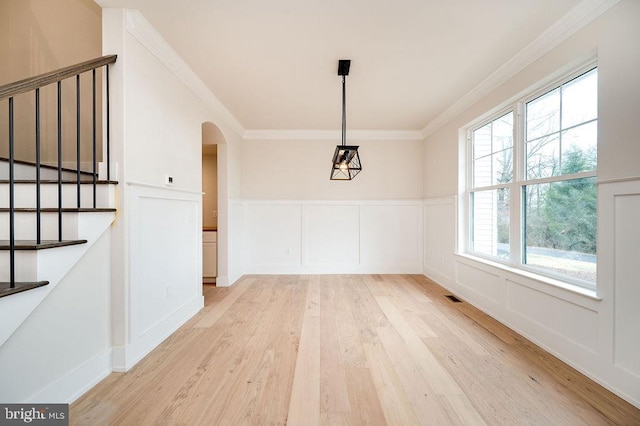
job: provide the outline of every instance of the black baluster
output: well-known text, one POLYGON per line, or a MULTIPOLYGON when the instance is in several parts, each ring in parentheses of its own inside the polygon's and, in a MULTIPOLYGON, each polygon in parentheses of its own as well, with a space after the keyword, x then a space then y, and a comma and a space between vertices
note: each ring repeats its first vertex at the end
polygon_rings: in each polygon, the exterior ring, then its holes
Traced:
POLYGON ((77 150, 77 208, 81 208, 81 183, 80 185, 81 177, 81 111, 80 88, 80 75, 76 75, 76 97, 77 105, 76 116, 77 124, 76 126, 77 136, 76 140, 77 150))
POLYGON ((14 100, 12 96, 9 99, 9 189, 9 229, 10 271, 10 288, 15 288, 15 195, 14 160, 14 100))
POLYGON ((96 157, 97 141, 96 118, 96 71, 94 68, 92 72, 93 96, 93 174, 92 172, 93 180, 93 208, 96 208, 96 171, 96 157))
POLYGON ((58 241, 62 242, 62 116, 61 93, 61 89, 62 85, 60 80, 57 84, 57 97, 58 95, 57 104, 58 138, 58 144, 57 148, 58 152, 58 241))
POLYGON ((36 145, 36 243, 41 244, 41 176, 40 172, 41 154, 41 139, 40 116, 40 90, 38 87, 35 91, 35 97, 36 139, 35 141, 36 145))
POLYGON ((106 149, 107 161, 106 160, 107 168, 107 181, 110 181, 110 102, 109 69, 109 65, 106 65, 106 110, 106 122, 107 120, 106 127, 107 125, 106 132, 106 141, 107 145, 106 149))

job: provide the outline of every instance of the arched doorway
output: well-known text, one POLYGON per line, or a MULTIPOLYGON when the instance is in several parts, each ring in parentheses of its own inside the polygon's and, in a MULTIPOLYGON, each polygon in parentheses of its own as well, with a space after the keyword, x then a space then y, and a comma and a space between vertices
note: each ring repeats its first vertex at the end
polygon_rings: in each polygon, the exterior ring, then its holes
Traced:
POLYGON ((202 249, 203 257, 203 284, 227 285, 228 281, 226 261, 227 257, 227 231, 226 227, 227 221, 227 171, 226 140, 221 130, 214 124, 206 121, 202 126, 202 184, 203 198, 202 207, 203 245, 202 249))

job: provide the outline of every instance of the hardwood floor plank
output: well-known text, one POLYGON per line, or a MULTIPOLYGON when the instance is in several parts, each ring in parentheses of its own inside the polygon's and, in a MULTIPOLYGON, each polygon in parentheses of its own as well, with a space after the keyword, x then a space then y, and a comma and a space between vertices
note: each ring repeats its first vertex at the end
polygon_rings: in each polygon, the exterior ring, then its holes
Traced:
POLYGON ((205 308, 126 373, 113 373, 70 406, 70 425, 236 425, 367 425, 374 424, 405 425, 469 424, 640 425, 640 410, 600 386, 545 351, 467 303, 452 303, 443 296, 449 292, 422 276, 408 275, 245 276, 231 288, 204 287, 205 308))
POLYGON ((259 400, 265 378, 268 374, 268 370, 273 362, 273 352, 269 347, 271 336, 278 328, 278 322, 274 320, 282 311, 284 304, 284 299, 277 297, 284 286, 272 277, 263 283, 263 290, 259 293, 250 298, 243 298, 243 302, 248 305, 247 309, 253 311, 258 320, 238 334, 230 346, 225 357, 227 361, 225 375, 218 383, 212 382, 213 387, 201 394, 207 395, 206 406, 198 412, 199 416, 194 419, 196 423, 223 424, 239 424, 234 422, 248 423, 251 419, 251 408, 248 401, 259 400), (260 305, 260 311, 256 310, 256 305, 260 305), (252 399, 246 396, 252 394, 252 399))
POLYGON ((320 338, 320 296, 319 281, 316 277, 309 282, 307 292, 306 305, 302 326, 300 340, 294 375, 287 419, 287 423, 292 425, 305 424, 311 426, 320 424, 320 349, 321 345, 320 338))
POLYGON ((374 345, 365 342, 364 347, 370 371, 372 376, 372 380, 381 403, 385 418, 388 424, 395 425, 415 425, 420 424, 410 401, 406 394, 394 367, 388 357, 381 344, 374 345))
POLYGON ((216 305, 216 309, 211 309, 207 315, 201 318, 199 322, 193 326, 197 328, 202 328, 211 327, 216 321, 222 317, 233 304, 244 292, 248 288, 255 282, 255 279, 250 278, 242 279, 242 280, 233 287, 233 291, 225 297, 223 301, 216 305))
POLYGON ((410 355, 434 391, 439 394, 462 394, 462 390, 450 374, 443 368, 424 343, 404 319, 388 297, 375 297, 376 301, 386 315, 398 334, 401 336, 410 355))
POLYGON ((321 291, 320 338, 323 343, 320 348, 320 366, 321 372, 320 381, 321 411, 331 413, 340 413, 349 412, 351 408, 347 388, 345 367, 342 361, 340 344, 336 322, 335 307, 336 303, 335 299, 336 295, 335 289, 336 285, 334 277, 330 276, 322 279, 320 285, 321 291))
POLYGON ((284 315, 278 320, 280 332, 276 334, 273 346, 274 356, 274 363, 267 379, 262 396, 256 406, 252 424, 256 425, 273 424, 282 425, 286 424, 294 377, 300 339, 306 297, 309 280, 301 277, 286 287, 285 304, 283 308, 284 315))
POLYGON ((437 394, 431 387, 428 379, 424 377, 423 372, 413 359, 401 337, 394 328, 378 328, 377 331, 381 343, 403 387, 404 391, 411 403, 420 423, 424 425, 442 425, 451 424, 453 420, 438 402, 437 394))
POLYGON ((371 426, 376 425, 386 425, 385 416, 380 403, 379 397, 375 391, 375 387, 371 373, 369 368, 349 368, 346 369, 347 383, 349 394, 349 398, 351 402, 350 424, 371 426))
POLYGON ((389 322, 384 314, 376 303, 373 296, 369 290, 365 281, 373 278, 367 275, 353 277, 347 284, 343 286, 344 293, 353 313, 353 317, 357 319, 357 326, 359 330, 360 338, 362 342, 372 343, 377 337, 375 333, 375 328, 389 326, 389 322))
POLYGON ((451 417, 455 417, 458 419, 454 422, 464 425, 482 426, 487 424, 474 407, 466 396, 467 395, 443 395, 439 397, 441 402, 451 417))
POLYGON ((354 317, 349 298, 345 290, 345 285, 349 286, 351 281, 346 279, 339 279, 335 286, 335 301, 336 305, 335 310, 336 323, 338 334, 341 358, 342 363, 347 367, 357 368, 366 367, 366 357, 363 349, 360 328, 357 321, 354 317))

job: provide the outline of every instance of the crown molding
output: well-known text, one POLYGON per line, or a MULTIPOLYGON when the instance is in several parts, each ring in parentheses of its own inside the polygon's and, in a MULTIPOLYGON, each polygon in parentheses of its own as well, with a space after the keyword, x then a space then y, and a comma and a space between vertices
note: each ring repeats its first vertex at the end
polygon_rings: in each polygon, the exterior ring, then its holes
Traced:
POLYGON ((146 48, 169 70, 179 79, 200 99, 219 115, 223 121, 235 131, 238 135, 242 135, 245 131, 243 126, 202 81, 189 66, 173 49, 167 42, 153 27, 138 10, 130 9, 126 9, 126 30, 146 48))
MULTIPOLYGON (((258 130, 246 130, 243 135, 243 139, 248 140, 333 140, 341 141, 341 130, 296 130, 284 129, 280 130, 276 129, 260 129, 258 130)), ((347 130, 347 140, 385 140, 422 141, 424 138, 421 131, 417 130, 347 130)))
POLYGON ((552 25, 513 57, 501 66, 488 77, 444 111, 422 129, 422 134, 426 138, 463 111, 520 72, 588 24, 621 1, 622 0, 583 0, 552 25))

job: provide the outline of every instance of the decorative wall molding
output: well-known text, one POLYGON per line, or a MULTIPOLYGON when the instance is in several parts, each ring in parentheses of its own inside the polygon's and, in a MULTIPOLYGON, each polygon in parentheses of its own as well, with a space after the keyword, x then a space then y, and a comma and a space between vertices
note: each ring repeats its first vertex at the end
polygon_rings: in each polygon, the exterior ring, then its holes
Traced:
POLYGON ((424 199, 423 202, 425 206, 440 205, 455 205, 455 204, 457 197, 455 196, 444 196, 440 197, 437 197, 424 199))
POLYGON ((606 185, 619 183, 630 182, 636 182, 640 181, 640 176, 632 176, 628 177, 619 178, 605 179, 598 179, 597 182, 598 185, 606 185))
MULTIPOLYGON (((326 141, 328 140, 341 141, 341 134, 340 130, 298 130, 284 129, 280 130, 274 129, 246 130, 243 135, 244 140, 321 140, 326 141)), ((411 140, 420 141, 424 139, 421 131, 415 130, 347 130, 347 140, 391 140, 411 140)))
POLYGON ((242 208, 244 240, 242 249, 238 251, 244 262, 243 274, 326 274, 349 273, 422 273, 422 237, 423 229, 422 210, 422 200, 266 200, 243 200, 242 208))
POLYGON ((620 2, 620 0, 583 0, 552 25, 524 48, 490 75, 474 88, 444 111, 422 129, 422 134, 426 138, 456 116, 520 72, 564 41, 589 23, 620 2))
POLYGON ((202 81, 189 66, 170 46, 166 41, 153 27, 138 10, 126 10, 126 30, 144 46, 169 70, 180 80, 200 99, 222 117, 225 123, 231 127, 238 135, 242 136, 245 131, 243 126, 202 81))
POLYGON ((204 304, 202 293, 202 196, 201 192, 181 190, 175 188, 127 182, 127 212, 131 229, 131 242, 129 248, 130 261, 128 271, 129 286, 127 295, 129 319, 126 345, 113 347, 113 371, 127 371, 202 308, 204 304))

